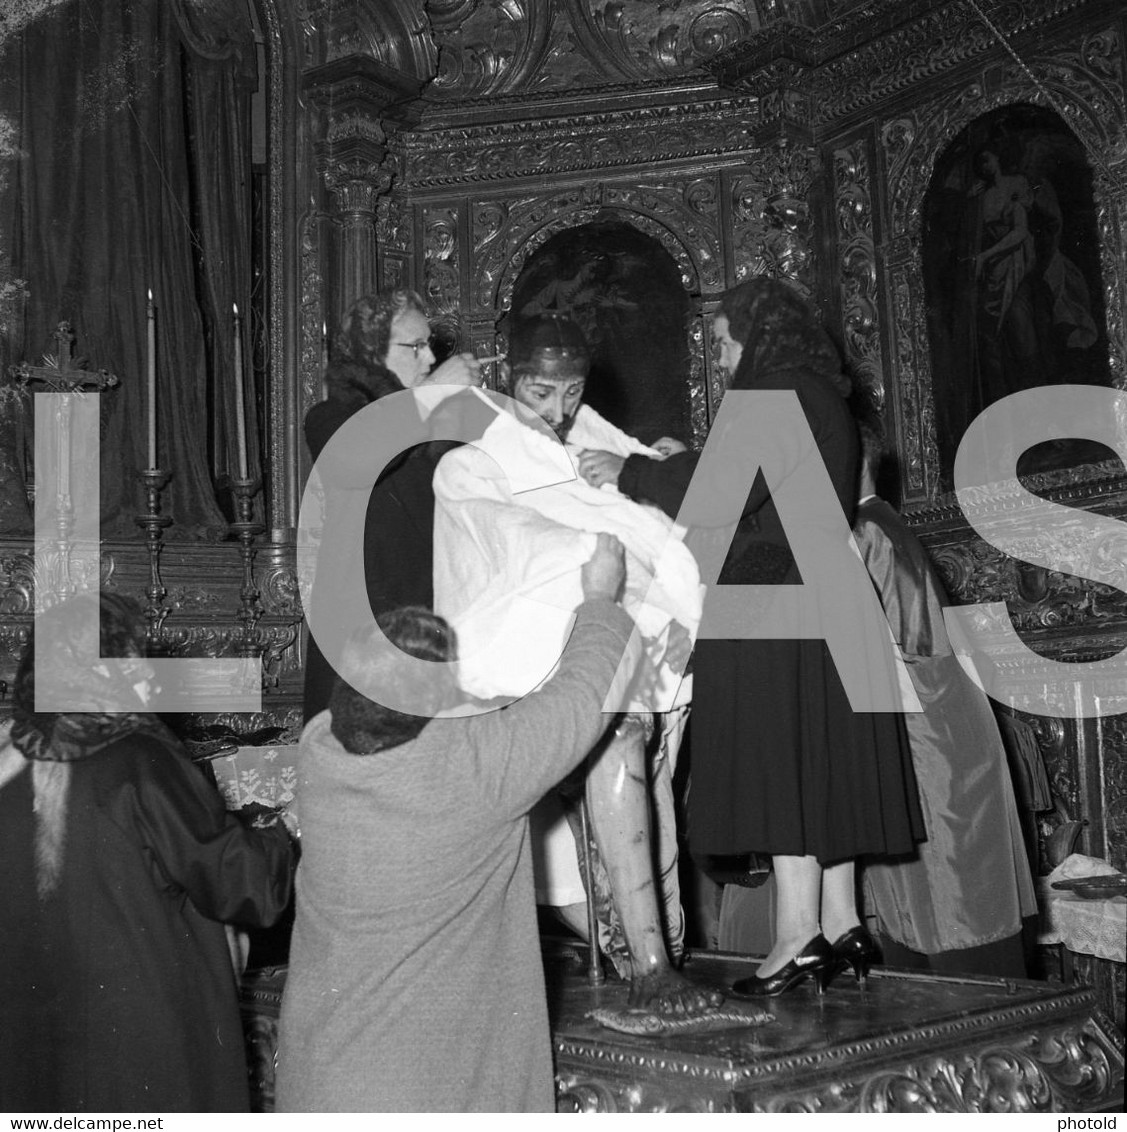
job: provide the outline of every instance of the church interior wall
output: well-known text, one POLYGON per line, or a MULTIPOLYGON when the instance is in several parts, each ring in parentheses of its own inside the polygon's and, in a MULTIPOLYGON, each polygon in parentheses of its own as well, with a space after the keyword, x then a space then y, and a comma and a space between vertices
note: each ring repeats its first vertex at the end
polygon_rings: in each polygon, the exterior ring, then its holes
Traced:
MULTIPOLYGON (((1058 568, 1027 567, 978 536, 940 470, 921 233, 926 195, 943 149, 973 123, 1010 105, 1029 105, 1057 112, 1089 156, 1110 384, 1127 389, 1127 15, 1112 0, 1030 0, 1010 5, 901 2, 774 4, 695 1, 662 29, 641 4, 560 0, 490 32, 488 4, 402 1, 328 5, 256 0, 266 208, 259 259, 262 321, 263 533, 256 543, 259 647, 267 651, 270 682, 261 717, 224 721, 242 733, 273 725, 293 734, 298 721, 302 657, 294 543, 308 462, 298 422, 316 399, 334 317, 364 289, 409 284, 427 295, 446 339, 482 355, 504 348, 501 318, 522 268, 546 242, 571 228, 607 220, 628 224, 659 243, 677 265, 686 294, 691 440, 701 444, 723 389, 706 326, 721 292, 748 274, 788 278, 817 304, 856 376, 882 410, 900 503, 959 603, 1005 602, 1024 641, 1049 660, 1094 660, 1127 646, 1127 537, 1092 541, 1005 485, 978 493, 977 515, 1003 521, 1058 568)), ((1079 848, 1127 870, 1127 690, 1113 681, 1101 689, 1102 715, 1082 720, 1030 713, 1045 673, 1002 651, 995 658, 1040 745, 1061 811, 1044 817, 1045 832, 1063 817, 1086 821, 1079 848)), ((237 648, 240 556, 237 540, 184 545, 171 536, 162 551, 166 640, 183 654, 237 648)), ((9 679, 30 618, 35 581, 28 530, 0 529, 0 678, 9 679)), ((1127 473, 1107 462, 1055 469, 1035 481, 1040 499, 1127 520, 1127 473)), ((103 547, 102 580, 144 598, 152 563, 141 532, 103 547)), ((3 363, 16 365, 37 350, 7 334, 3 363)))

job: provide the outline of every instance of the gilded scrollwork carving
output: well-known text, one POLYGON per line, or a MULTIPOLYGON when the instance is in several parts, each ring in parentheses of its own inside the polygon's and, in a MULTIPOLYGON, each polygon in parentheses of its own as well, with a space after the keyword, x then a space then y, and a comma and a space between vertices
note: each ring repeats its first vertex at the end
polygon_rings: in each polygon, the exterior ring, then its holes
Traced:
POLYGON ((505 0, 499 5, 480 5, 476 3, 440 3, 432 16, 432 29, 438 48, 438 71, 428 93, 437 98, 479 98, 504 93, 522 80, 526 82, 537 63, 547 52, 552 20, 552 6, 532 3, 527 0, 505 0))
POLYGON ((678 263, 684 287, 692 293, 721 287, 723 281, 718 192, 716 178, 708 175, 677 182, 626 186, 611 182, 604 187, 604 200, 607 206, 627 209, 637 214, 630 221, 657 238, 678 263), (645 218, 656 219, 660 226, 656 227, 645 218))
POLYGON ((997 46, 992 34, 963 4, 938 4, 915 19, 839 58, 827 62, 819 71, 816 98, 813 105, 816 122, 825 123, 886 99, 927 79, 952 70, 967 61, 987 54, 997 46))
POLYGON ((295 568, 291 563, 276 563, 268 566, 258 574, 257 581, 260 591, 260 601, 266 616, 287 617, 300 620, 303 614, 295 568))
POLYGON ((704 279, 721 280, 718 209, 714 189, 695 178, 681 184, 626 186, 608 183, 546 196, 523 197, 515 201, 482 203, 474 208, 474 299, 480 309, 505 309, 510 305, 513 285, 528 257, 553 235, 565 229, 613 215, 656 239, 678 264, 685 287, 691 293, 699 293, 704 279), (686 226, 696 234, 696 246, 689 247, 686 226))
POLYGON ((34 580, 34 558, 30 552, 20 552, 0 557, 0 615, 28 615, 32 613, 35 589, 34 580))
POLYGON ((601 191, 571 189, 552 195, 532 195, 498 201, 486 201, 475 204, 473 211, 473 296, 478 310, 499 309, 505 302, 498 297, 504 292, 507 300, 522 262, 554 232, 551 222, 556 221, 559 228, 570 226, 563 218, 574 214, 577 209, 591 206, 593 200, 601 201, 601 191), (506 284, 502 286, 502 273, 506 274, 506 284), (515 267, 513 262, 519 255, 519 262, 515 267))
POLYGON ((1010 987, 960 988, 966 1002, 979 1001, 970 1011, 952 1013, 950 1006, 940 1007, 940 1016, 858 1034, 853 1040, 761 1046, 749 1038, 748 1029, 731 1029, 704 1035, 688 1049, 670 1040, 646 1046, 574 1031, 566 1018, 554 1038, 558 1109, 570 1111, 908 1112, 1044 1112, 1099 1111, 1115 1102, 1123 1086, 1122 1038, 1096 1016, 1091 989, 1051 990, 1019 983, 1010 987))
POLYGON ((758 102, 752 98, 721 98, 676 106, 647 105, 618 112, 556 118, 545 121, 525 120, 476 126, 423 129, 405 138, 404 177, 413 187, 434 187, 474 181, 533 176, 550 176, 569 171, 589 172, 622 166, 648 166, 655 162, 709 155, 714 157, 751 149, 751 131, 759 119, 758 102))
POLYGON ((537 0, 511 0, 490 4, 445 1, 430 5, 431 25, 439 50, 439 70, 431 92, 440 99, 493 97, 517 92, 570 90, 685 75, 750 34, 759 24, 756 6, 740 0, 685 0, 655 5, 649 0, 558 0, 553 5, 537 0))
POLYGON ((557 1112, 578 1113, 666 1113, 681 1112, 708 1113, 720 1111, 714 1101, 669 1087, 659 1080, 609 1081, 578 1073, 570 1072, 556 1077, 557 1112))
POLYGON ((219 613, 224 607, 224 596, 201 584, 195 585, 179 585, 169 588, 165 603, 171 611, 187 614, 219 613))
POLYGON ((613 1090, 601 1081, 581 1079, 577 1074, 570 1073, 556 1077, 557 1113, 588 1113, 597 1112, 606 1113, 619 1111, 613 1090))
POLYGON ((30 614, 23 618, 6 620, 0 624, 0 674, 8 676, 9 681, 27 644, 31 630, 31 619, 30 614))
POLYGON ((409 225, 405 222, 404 211, 401 200, 393 193, 381 196, 377 204, 377 217, 376 228, 381 250, 385 253, 390 250, 405 253, 410 249, 409 225))
MULTIPOLYGON (((1046 630, 1054 630, 1053 642, 1042 647, 1059 660, 1086 659, 1082 654, 1100 652, 1101 645, 1089 635, 1096 628, 1102 634, 1127 630, 1127 598, 1124 594, 1124 540, 1115 535, 1092 539, 1078 522, 1064 527, 1045 523, 1043 515, 1033 513, 1010 532, 1015 558, 975 535, 956 542, 928 548, 949 594, 960 604, 1006 603, 1006 621, 1021 633, 1037 635, 1046 630), (1030 564, 1028 559, 1048 558, 1060 567, 1054 571, 1030 564), (1074 635, 1061 634, 1062 630, 1074 630, 1074 635)), ((1104 640, 1104 651, 1113 647, 1111 640, 1104 640)))
POLYGON ((1031 1038, 1029 1044, 1030 1052, 1055 1087, 1058 1094, 1074 1102, 1077 1108, 1087 1107, 1106 1095, 1114 1074, 1103 1043, 1086 1027, 1070 1027, 1044 1033, 1031 1038))
POLYGON ((706 364, 706 354, 710 337, 706 329, 703 316, 695 315, 690 319, 689 334, 690 380, 689 391, 689 414, 693 448, 702 448, 713 413, 706 383, 706 373, 710 371, 706 364))
POLYGON ((761 274, 789 280, 807 295, 811 294, 814 266, 811 218, 807 201, 818 166, 813 150, 806 145, 794 144, 784 137, 762 149, 747 164, 747 172, 732 181, 732 240, 735 276, 739 279, 761 274))
POLYGON ((845 346, 855 373, 867 391, 874 408, 881 409, 884 398, 883 362, 880 340, 878 281, 874 238, 871 175, 867 140, 859 139, 848 146, 835 149, 833 155, 834 193, 840 266, 839 273, 845 346))
POLYGON ((497 284, 508 253, 508 235, 510 212, 512 208, 526 208, 535 203, 535 198, 522 198, 521 201, 488 201, 475 203, 472 208, 473 282, 473 301, 479 309, 491 307, 497 284))
POLYGON ((322 338, 331 332, 329 326, 330 320, 323 304, 324 287, 320 264, 321 259, 318 229, 318 216, 311 210, 303 219, 300 229, 300 288, 300 338, 300 403, 302 416, 314 404, 321 399, 322 356, 327 344, 322 338))
POLYGON ((379 244, 379 288, 384 291, 408 286, 410 273, 409 266, 413 246, 410 222, 411 211, 404 208, 402 201, 393 192, 380 197, 377 203, 376 218, 376 231, 379 244))
POLYGON ((918 255, 916 243, 919 237, 922 202, 937 158, 965 125, 987 109, 985 93, 980 83, 973 81, 961 89, 943 95, 899 117, 881 132, 889 189, 890 239, 906 236, 909 241, 907 248, 918 255))
POLYGON ((423 254, 422 273, 424 293, 433 314, 442 325, 453 326, 457 323, 460 306, 460 287, 458 245, 458 212, 456 208, 427 206, 423 211, 423 254))
POLYGON ((930 400, 930 390, 925 390, 920 369, 916 327, 923 321, 915 317, 914 306, 921 293, 912 286, 916 275, 907 264, 894 265, 889 274, 889 292, 893 318, 896 381, 899 395, 898 418, 898 440, 903 479, 910 498, 924 494, 927 482, 924 447, 924 422, 922 406, 925 399, 930 400))
POLYGON ((759 20, 754 5, 743 3, 721 3, 711 0, 655 6, 647 0, 581 0, 579 8, 590 7, 593 25, 624 70, 630 69, 640 78, 684 73, 742 40, 758 26, 759 20))
POLYGON ((766 246, 766 226, 764 222, 766 200, 760 179, 755 175, 734 177, 730 185, 731 213, 731 234, 733 269, 737 281, 754 276, 768 274, 770 268, 766 246))
POLYGON ((825 1113, 858 1112, 893 1113, 1015 1113, 1087 1110, 1113 1094, 1115 1076, 1104 1041, 1085 1027, 1072 1023, 1046 1028, 1036 1033, 965 1053, 920 1058, 907 1065, 857 1078, 845 1077, 779 1095, 752 1106, 752 1111, 825 1113))
POLYGON ((41 608, 49 607, 74 594, 92 592, 113 585, 117 562, 114 553, 104 552, 96 557, 89 554, 76 554, 73 546, 50 542, 33 553, 17 553, 0 561, 0 614, 17 614, 30 613, 38 595, 41 608))
POLYGON ((330 61, 351 55, 365 55, 403 74, 425 81, 434 75, 437 65, 435 45, 429 31, 425 0, 378 0, 374 3, 341 4, 335 0, 300 0, 305 17, 317 30, 311 48, 318 61, 330 61))

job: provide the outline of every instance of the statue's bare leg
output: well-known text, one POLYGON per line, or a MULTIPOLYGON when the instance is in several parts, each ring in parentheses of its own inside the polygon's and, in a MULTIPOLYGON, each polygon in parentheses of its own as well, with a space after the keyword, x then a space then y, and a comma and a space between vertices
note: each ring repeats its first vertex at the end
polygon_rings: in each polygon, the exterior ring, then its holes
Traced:
POLYGON ((649 801, 645 760, 645 739, 642 727, 627 717, 602 749, 593 758, 586 778, 586 795, 594 839, 607 872, 615 904, 630 955, 633 974, 629 996, 629 1005, 679 1017, 699 1013, 723 1002, 722 993, 693 984, 673 968, 666 949, 659 908, 651 849, 649 801))

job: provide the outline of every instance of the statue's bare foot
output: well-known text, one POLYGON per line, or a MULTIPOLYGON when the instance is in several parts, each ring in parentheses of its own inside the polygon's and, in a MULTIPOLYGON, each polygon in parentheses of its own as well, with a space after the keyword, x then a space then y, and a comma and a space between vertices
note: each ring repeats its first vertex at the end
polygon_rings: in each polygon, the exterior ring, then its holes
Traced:
POLYGON ((631 981, 628 1002, 631 1008, 648 1010, 659 1015, 678 1017, 698 1015, 722 1004, 725 996, 718 990, 696 985, 674 970, 666 968, 635 976, 631 981))

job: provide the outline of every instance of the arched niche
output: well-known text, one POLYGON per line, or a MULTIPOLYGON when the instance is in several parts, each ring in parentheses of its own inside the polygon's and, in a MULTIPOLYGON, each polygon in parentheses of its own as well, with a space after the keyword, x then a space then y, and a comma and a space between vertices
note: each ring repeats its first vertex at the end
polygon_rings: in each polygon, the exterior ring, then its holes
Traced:
MULTIPOLYGON (((985 407, 1019 391, 1055 384, 1111 384, 1097 208, 1093 192, 1093 171, 1081 142, 1053 109, 1018 102, 995 109, 969 122, 937 157, 921 210, 922 260, 941 490, 950 490, 954 455, 968 426, 985 407)), ((1111 451, 1087 442, 1063 440, 1012 454, 1018 473, 1030 474, 1112 457, 1111 451)), ((1006 446, 1009 438, 998 435, 991 444, 1006 446)))
POLYGON ((538 201, 521 209, 509 210, 494 202, 482 208, 483 225, 493 233, 484 237, 483 242, 494 246, 491 252, 479 257, 475 272, 477 278, 476 289, 480 302, 492 309, 508 309, 511 304, 513 288, 528 259, 545 243, 561 232, 588 223, 619 221, 650 237, 665 250, 678 266, 682 285, 691 296, 701 296, 703 270, 688 241, 665 221, 633 208, 611 207, 590 203, 564 209, 554 208, 550 220, 543 220, 544 202, 538 201), (512 252, 501 262, 506 247, 512 252))
POLYGON ((647 443, 666 435, 688 440, 692 430, 690 393, 691 364, 688 335, 692 310, 679 265, 657 240, 620 219, 598 219, 569 228, 552 236, 527 258, 513 286, 509 322, 549 313, 566 314, 582 327, 592 348, 593 357, 585 401, 612 422, 647 443))
MULTIPOLYGON (((1061 51, 1054 57, 1055 79, 1050 91, 1015 64, 947 89, 885 121, 879 128, 888 221, 877 249, 882 261, 886 301, 884 313, 892 347, 886 365, 901 474, 901 503, 909 511, 954 504, 949 471, 945 476, 940 459, 923 258, 925 198, 938 179, 936 166, 973 124, 1019 105, 1056 111, 1081 144, 1092 173, 1092 193, 1098 218, 1100 271, 1110 383, 1121 389, 1127 381, 1127 332, 1124 321, 1124 297, 1127 293, 1123 237, 1127 229, 1127 207, 1122 194, 1125 137, 1123 120, 1103 112, 1104 94, 1089 65, 1092 59, 1117 57, 1118 37, 1100 33, 1061 51)), ((1044 473, 1043 486, 1071 484, 1122 474, 1114 467, 1085 464, 1044 473)))

